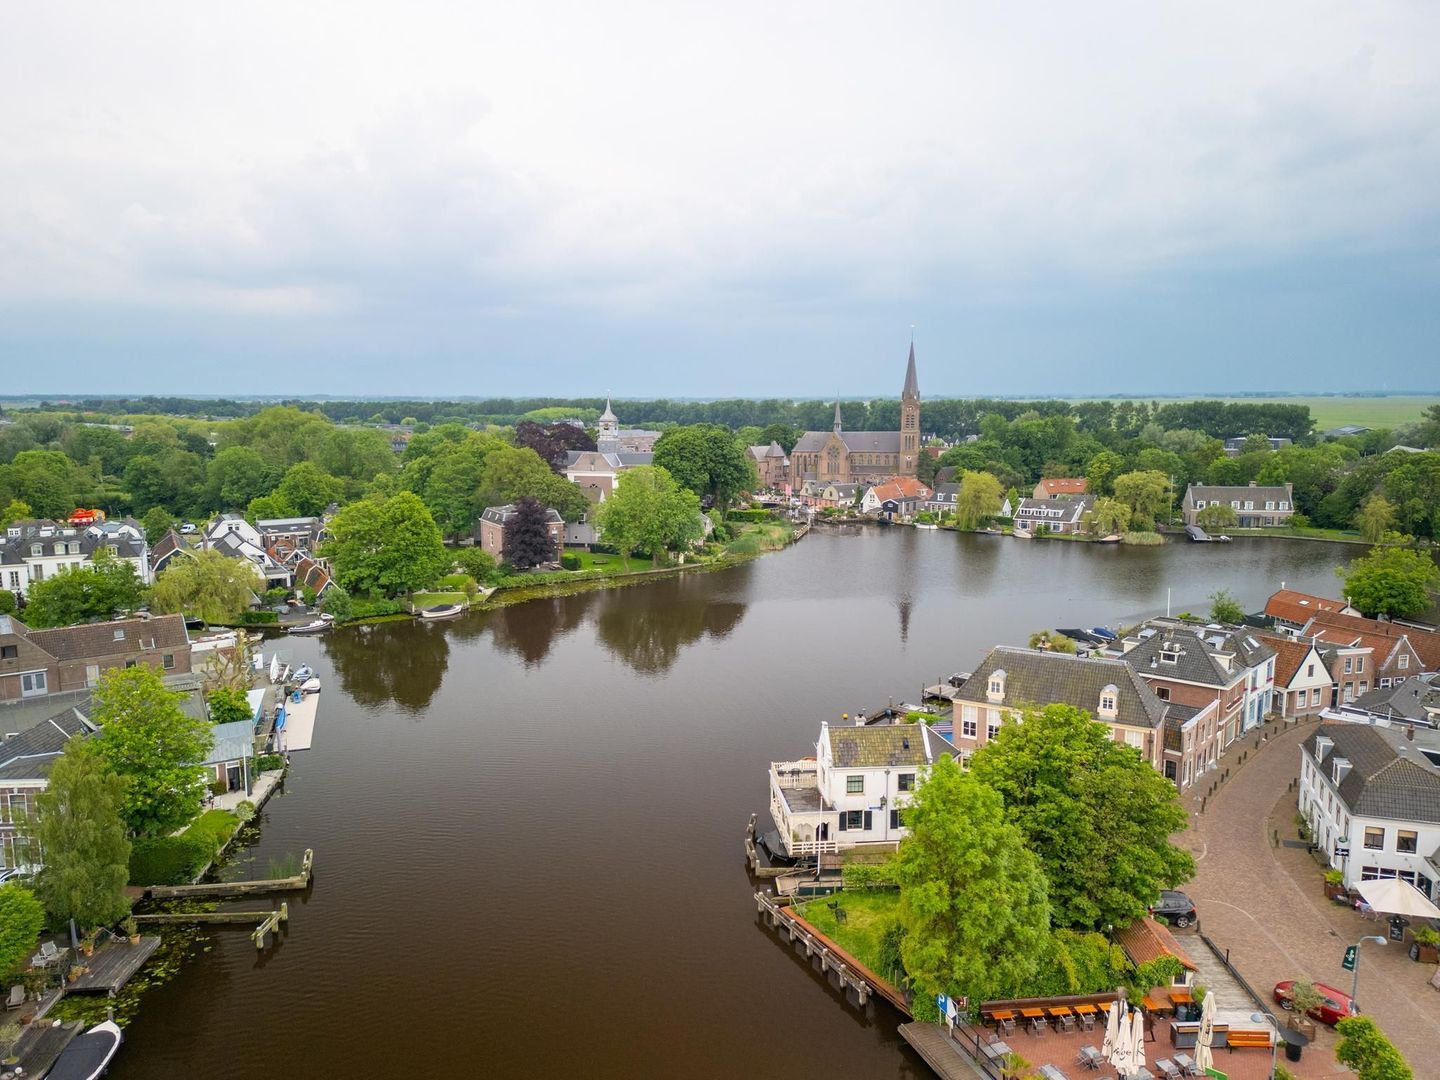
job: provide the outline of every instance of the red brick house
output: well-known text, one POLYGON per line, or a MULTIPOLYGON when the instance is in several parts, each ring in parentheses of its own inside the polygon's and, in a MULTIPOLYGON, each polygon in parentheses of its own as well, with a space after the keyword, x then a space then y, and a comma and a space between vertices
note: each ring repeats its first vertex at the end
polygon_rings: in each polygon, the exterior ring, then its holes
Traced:
MULTIPOLYGON (((477 522, 475 532, 476 546, 500 562, 503 558, 505 531, 508 523, 516 511, 514 503, 502 506, 486 508, 477 522)), ((556 510, 547 507, 546 514, 547 526, 557 558, 563 546, 565 537, 565 522, 556 510)))
POLYGON ((129 667, 143 663, 160 669, 165 674, 182 674, 191 672, 191 647, 183 617, 177 614, 144 619, 130 619, 49 629, 31 629, 13 616, 0 616, 0 701, 18 700, 95 686, 104 670, 119 667, 129 667))

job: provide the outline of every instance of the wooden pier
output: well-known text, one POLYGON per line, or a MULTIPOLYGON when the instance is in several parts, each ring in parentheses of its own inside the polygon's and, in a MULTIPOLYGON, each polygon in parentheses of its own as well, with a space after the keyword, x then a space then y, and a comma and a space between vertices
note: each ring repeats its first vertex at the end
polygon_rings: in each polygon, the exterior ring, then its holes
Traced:
POLYGON ((314 858, 312 849, 306 849, 302 860, 301 871, 298 875, 282 879, 230 882, 223 882, 174 886, 149 886, 144 893, 152 899, 173 899, 199 897, 219 898, 252 895, 267 893, 302 890, 310 885, 314 858))
POLYGON ((959 1049, 942 1025, 913 1021, 899 1026, 898 1032, 941 1080, 973 1080, 990 1077, 994 1074, 979 1066, 959 1049))
POLYGON ((803 947, 807 958, 819 957, 822 973, 835 972, 842 989, 854 991, 860 1006, 865 1006, 872 996, 879 996, 890 1002, 907 1018, 912 1015, 903 995, 895 988, 797 914, 765 893, 755 892, 757 910, 790 944, 803 947))
POLYGON ((278 931, 280 924, 288 921, 288 902, 283 902, 278 909, 251 911, 226 911, 179 913, 164 913, 133 916, 137 924, 164 925, 197 923, 223 925, 259 924, 251 935, 255 941, 257 949, 263 948, 268 934, 278 931))
POLYGON ((33 1023, 25 1030, 14 1050, 17 1061, 11 1065, 0 1066, 1 1073, 26 1077, 42 1077, 49 1071, 65 1048, 86 1029, 82 1021, 73 1021, 67 1024, 33 1023))
POLYGON ((86 972, 66 985, 66 993, 101 991, 113 996, 143 965, 162 943, 158 936, 145 936, 135 945, 124 939, 109 941, 96 948, 92 956, 80 958, 86 972))

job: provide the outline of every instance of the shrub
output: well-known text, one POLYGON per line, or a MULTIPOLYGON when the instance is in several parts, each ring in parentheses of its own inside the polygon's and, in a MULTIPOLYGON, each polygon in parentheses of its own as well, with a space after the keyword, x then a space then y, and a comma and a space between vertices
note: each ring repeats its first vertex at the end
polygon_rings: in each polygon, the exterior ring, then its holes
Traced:
POLYGON ((266 754, 257 757, 254 766, 257 773, 277 770, 283 768, 284 764, 284 759, 283 755, 277 754, 266 754))
POLYGON ((1309 517, 1301 512, 1295 512, 1290 516, 1289 524, 1295 528, 1307 528, 1311 526, 1311 521, 1309 517))
POLYGON ((725 522, 721 522, 714 525, 711 533, 710 540, 716 543, 723 543, 733 538, 734 534, 731 528, 725 522))
POLYGON ((130 859, 130 883, 139 886, 184 884, 192 881, 214 857, 215 848, 209 836, 187 831, 176 836, 168 836, 139 841, 133 846, 130 859))
POLYGON ((277 612, 265 610, 250 610, 239 613, 238 625, 245 626, 274 624, 278 622, 279 616, 277 612))
POLYGON ((727 516, 727 520, 731 522, 738 522, 761 523, 771 519, 771 513, 763 509, 750 509, 746 510, 733 510, 727 516))
POLYGON ((489 581, 496 574, 497 566, 495 559, 482 549, 474 547, 459 548, 455 553, 455 565, 463 572, 481 582, 489 581))
POLYGON ((1334 1055, 1338 1061, 1355 1069, 1361 1080, 1412 1080, 1414 1074, 1399 1052, 1383 1034, 1372 1019, 1362 1016, 1352 1016, 1340 1020, 1336 1027, 1341 1038, 1334 1055))
POLYGON ((351 618, 356 619, 371 618, 405 613, 409 610, 401 600, 382 598, 363 598, 353 600, 351 607, 351 618))
POLYGON ((442 577, 435 586, 435 591, 464 591, 466 587, 472 580, 471 576, 467 573, 454 573, 442 577))
POLYGON ((578 554, 568 552, 561 555, 560 562, 563 569, 567 571, 577 571, 581 569, 582 561, 578 554))
POLYGON ((728 553, 738 555, 749 555, 758 554, 761 549, 761 537, 757 534, 751 533, 729 543, 726 549, 728 553))

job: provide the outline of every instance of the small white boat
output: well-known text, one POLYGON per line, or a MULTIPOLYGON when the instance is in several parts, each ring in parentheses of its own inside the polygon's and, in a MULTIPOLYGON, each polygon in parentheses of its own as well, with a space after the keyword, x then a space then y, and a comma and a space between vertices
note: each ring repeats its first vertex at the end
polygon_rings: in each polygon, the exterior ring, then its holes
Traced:
POLYGON ((1112 534, 1099 538, 1093 542, 1103 544, 1117 544, 1121 542, 1122 538, 1119 534, 1112 534))
POLYGON ((1033 539, 1032 533, 1027 530, 1019 528, 1012 528, 1012 536, 1017 539, 1033 539))
POLYGON ((439 619, 452 617, 461 614, 466 609, 460 604, 451 604, 449 605, 439 605, 425 608, 418 612, 418 616, 423 619, 439 619))
POLYGON ((329 614, 321 614, 317 620, 287 628, 287 634, 301 634, 321 632, 331 629, 335 617, 329 614))
POLYGON ((107 1070, 123 1039, 122 1031, 114 1022, 106 1020, 73 1039, 65 1048, 46 1075, 53 1080, 98 1080, 107 1070))
POLYGON ((299 684, 299 688, 302 694, 312 694, 319 693, 321 689, 321 683, 318 677, 311 676, 299 684))
POLYGON ((938 525, 931 523, 915 523, 914 528, 922 530, 938 530, 938 525))
POLYGON ((303 664, 295 670, 290 677, 293 681, 302 683, 309 679, 315 674, 312 668, 308 665, 303 664))

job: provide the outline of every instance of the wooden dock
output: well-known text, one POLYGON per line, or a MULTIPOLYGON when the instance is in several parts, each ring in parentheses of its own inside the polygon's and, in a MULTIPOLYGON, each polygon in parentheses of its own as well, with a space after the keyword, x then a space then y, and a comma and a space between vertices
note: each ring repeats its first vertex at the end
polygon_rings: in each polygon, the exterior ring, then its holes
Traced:
POLYGON ((268 934, 278 931, 280 924, 288 921, 288 903, 282 903, 278 909, 253 911, 228 911, 150 914, 133 916, 137 924, 168 925, 187 923, 198 923, 224 925, 258 924, 251 935, 255 941, 257 949, 263 948, 268 934))
POLYGON ((27 1077, 44 1077, 64 1050, 86 1027, 81 1021, 73 1021, 67 1025, 41 1022, 32 1023, 22 1035, 14 1051, 18 1060, 12 1065, 0 1066, 5 1075, 17 1075, 27 1077))
POLYGON ((807 958, 819 957, 823 973, 835 972, 842 989, 853 991, 860 1005, 865 1006, 872 996, 879 996, 890 1002, 908 1019, 911 1015, 908 1004, 900 991, 883 979, 800 916, 765 893, 755 892, 757 911, 792 944, 802 946, 807 958))
POLYGON ((977 1064, 959 1049, 943 1025, 913 1021, 899 1026, 898 1030, 903 1039, 916 1051, 936 1075, 946 1080, 974 1080, 981 1078, 989 1079, 993 1074, 977 1064))
POLYGON ((123 939, 110 941, 96 948, 93 956, 80 958, 87 970, 84 975, 69 982, 66 988, 67 993, 101 991, 114 995, 143 965, 162 943, 158 936, 144 936, 136 946, 123 939))
POLYGON ((242 896, 278 892, 302 890, 309 886, 312 878, 314 857, 312 849, 306 849, 302 859, 301 872, 297 875, 281 879, 210 883, 173 886, 149 886, 144 893, 154 899, 170 899, 199 897, 218 898, 242 896))

